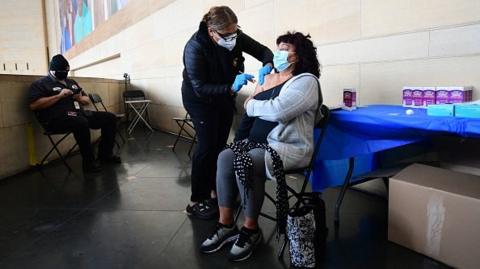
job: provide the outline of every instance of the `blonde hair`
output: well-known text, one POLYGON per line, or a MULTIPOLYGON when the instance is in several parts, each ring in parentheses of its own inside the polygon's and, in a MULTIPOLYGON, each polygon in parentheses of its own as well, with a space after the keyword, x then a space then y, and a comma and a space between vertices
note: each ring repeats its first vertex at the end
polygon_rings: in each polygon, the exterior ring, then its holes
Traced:
POLYGON ((239 21, 238 20, 234 12, 227 6, 216 6, 211 8, 210 8, 209 12, 205 14, 202 21, 206 23, 208 27, 209 27, 216 31, 222 30, 226 28, 233 23, 237 23, 239 21))

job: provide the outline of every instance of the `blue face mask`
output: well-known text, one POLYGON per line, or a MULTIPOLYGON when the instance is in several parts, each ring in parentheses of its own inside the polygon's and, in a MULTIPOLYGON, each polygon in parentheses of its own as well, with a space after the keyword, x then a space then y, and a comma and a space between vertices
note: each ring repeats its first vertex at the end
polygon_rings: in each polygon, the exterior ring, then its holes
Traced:
POLYGON ((274 66, 277 71, 281 72, 287 69, 292 63, 288 62, 288 51, 280 50, 278 50, 274 52, 273 63, 274 66))
POLYGON ((217 42, 218 45, 223 47, 231 51, 233 50, 236 44, 236 37, 227 41, 226 39, 222 38, 220 38, 217 42))

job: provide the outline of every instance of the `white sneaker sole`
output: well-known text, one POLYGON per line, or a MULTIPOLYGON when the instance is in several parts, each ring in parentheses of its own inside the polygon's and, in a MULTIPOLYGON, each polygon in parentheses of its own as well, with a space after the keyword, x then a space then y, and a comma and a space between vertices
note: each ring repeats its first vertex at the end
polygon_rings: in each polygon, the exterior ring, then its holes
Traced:
POLYGON ((263 235, 261 234, 259 238, 253 245, 250 252, 244 257, 237 258, 233 259, 229 259, 233 262, 240 262, 249 259, 253 253, 253 251, 259 246, 263 239, 263 235))
POLYGON ((201 251, 202 253, 207 254, 211 254, 216 252, 220 250, 224 245, 233 241, 236 241, 238 237, 238 233, 237 235, 232 236, 223 241, 218 247, 212 250, 206 251, 201 251))

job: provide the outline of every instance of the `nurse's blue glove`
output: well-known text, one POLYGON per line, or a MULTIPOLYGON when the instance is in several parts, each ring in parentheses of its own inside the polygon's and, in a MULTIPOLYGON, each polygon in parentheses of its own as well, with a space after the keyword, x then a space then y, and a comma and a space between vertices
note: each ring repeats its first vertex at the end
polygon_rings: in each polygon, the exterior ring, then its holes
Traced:
POLYGON ((264 77, 269 74, 270 74, 273 68, 268 64, 267 64, 260 69, 258 73, 259 73, 258 78, 259 76, 259 84, 262 85, 264 84, 264 77))
POLYGON ((237 93, 242 87, 242 86, 247 84, 249 80, 250 81, 251 81, 255 78, 254 77, 253 75, 242 73, 244 74, 241 74, 237 75, 233 84, 232 87, 233 92, 237 93))

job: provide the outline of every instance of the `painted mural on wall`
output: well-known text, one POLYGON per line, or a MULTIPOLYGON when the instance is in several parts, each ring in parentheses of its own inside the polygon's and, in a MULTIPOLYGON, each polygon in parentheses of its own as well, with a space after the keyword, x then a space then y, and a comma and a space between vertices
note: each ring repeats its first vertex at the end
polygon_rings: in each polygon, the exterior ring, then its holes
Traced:
POLYGON ((92 32, 101 24, 110 18, 114 14, 125 6, 129 0, 58 0, 59 6, 60 25, 61 37, 60 43, 61 53, 68 51, 73 46, 78 43, 92 32))

